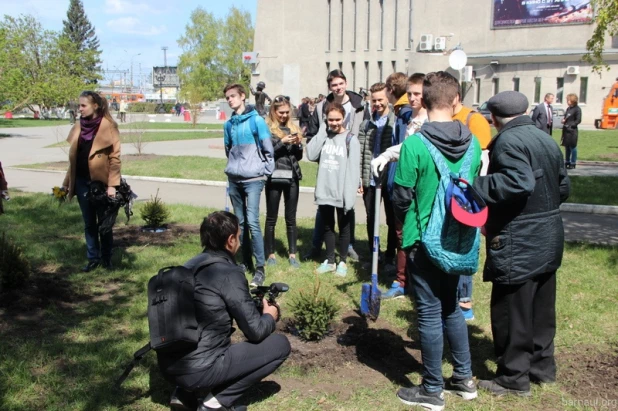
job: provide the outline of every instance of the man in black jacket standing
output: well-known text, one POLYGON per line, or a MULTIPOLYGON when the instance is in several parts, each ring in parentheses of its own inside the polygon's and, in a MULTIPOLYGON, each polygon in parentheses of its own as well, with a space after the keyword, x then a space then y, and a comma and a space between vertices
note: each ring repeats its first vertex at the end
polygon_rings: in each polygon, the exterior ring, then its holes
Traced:
POLYGON ((488 145, 490 160, 487 176, 475 178, 474 185, 489 207, 489 216, 485 227, 487 255, 483 275, 484 280, 493 282, 491 301, 491 323, 498 366, 495 379, 479 381, 478 386, 496 395, 514 394, 522 396, 530 396, 530 382, 547 383, 555 381, 556 371, 554 356, 556 280, 556 271, 561 266, 564 244, 564 232, 559 206, 568 198, 570 185, 561 151, 549 135, 536 128, 532 119, 526 115, 529 100, 522 94, 511 90, 497 94, 487 102, 493 122, 499 132, 488 145))
MULTIPOLYGON (((270 306, 265 299, 263 313, 259 313, 251 297, 243 269, 235 264, 234 257, 240 246, 240 229, 237 217, 229 212, 220 211, 209 214, 204 220, 200 229, 201 242, 205 251, 186 263, 184 267, 193 268, 213 262, 196 273, 194 299, 197 323, 205 325, 196 349, 190 352, 171 355, 158 354, 159 365, 166 378, 185 390, 193 392, 200 397, 198 411, 215 410, 243 410, 247 407, 234 404, 247 389, 275 371, 287 358, 290 352, 290 344, 285 336, 273 333, 279 316, 278 307, 270 306), (231 345, 232 324, 233 319, 248 341, 231 345)), ((173 396, 171 406, 180 405, 178 398, 173 396)))

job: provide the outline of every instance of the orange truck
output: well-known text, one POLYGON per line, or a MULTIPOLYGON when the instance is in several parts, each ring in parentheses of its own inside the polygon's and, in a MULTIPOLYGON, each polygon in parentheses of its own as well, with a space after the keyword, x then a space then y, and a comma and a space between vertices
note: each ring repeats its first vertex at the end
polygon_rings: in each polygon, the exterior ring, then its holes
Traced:
POLYGON ((606 98, 605 96, 602 112, 602 119, 595 119, 595 127, 603 129, 613 129, 618 128, 618 77, 616 81, 611 88, 606 98))

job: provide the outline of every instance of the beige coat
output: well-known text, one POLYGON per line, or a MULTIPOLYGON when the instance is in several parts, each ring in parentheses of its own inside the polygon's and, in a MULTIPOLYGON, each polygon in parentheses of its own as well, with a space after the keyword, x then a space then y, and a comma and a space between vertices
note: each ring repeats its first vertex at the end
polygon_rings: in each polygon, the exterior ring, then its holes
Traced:
MULTIPOLYGON (((103 118, 94 139, 90 153, 88 162, 90 175, 92 181, 100 181, 109 186, 120 186, 121 166, 120 155, 121 147, 119 137, 119 132, 116 125, 111 123, 108 119, 103 118)), ((79 143, 80 125, 78 121, 70 131, 67 141, 71 144, 69 152, 69 167, 62 186, 68 187, 68 200, 74 196, 74 189, 75 185, 77 148, 79 143)))

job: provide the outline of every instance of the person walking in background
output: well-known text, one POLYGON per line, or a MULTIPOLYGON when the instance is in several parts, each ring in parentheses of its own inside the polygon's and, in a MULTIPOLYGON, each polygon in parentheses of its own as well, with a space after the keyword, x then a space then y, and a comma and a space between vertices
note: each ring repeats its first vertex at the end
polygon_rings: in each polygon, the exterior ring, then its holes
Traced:
POLYGON ((298 114, 299 126, 301 130, 304 129, 306 130, 311 113, 309 110, 309 98, 307 97, 302 99, 302 102, 298 108, 298 114))
POLYGON ((7 201, 11 199, 10 198, 8 191, 8 184, 5 177, 4 170, 3 172, 1 161, 0 163, 0 214, 4 213, 3 203, 3 199, 7 201))
MULTIPOLYGON (((361 173, 362 185, 361 190, 366 211, 366 216, 369 254, 373 253, 376 185, 385 183, 386 175, 374 178, 371 168, 371 161, 385 151, 392 143, 392 135, 395 122, 395 116, 389 105, 385 90, 386 86, 384 83, 376 83, 370 87, 370 95, 372 107, 372 113, 371 118, 364 121, 361 125, 358 138, 361 148, 361 173), (382 179, 379 183, 378 178, 382 179)), ((392 272, 396 269, 393 263, 396 251, 397 243, 393 210, 391 199, 386 190, 382 190, 381 194, 384 204, 387 226, 388 226, 387 247, 384 257, 384 272, 392 272)))
POLYGON ((177 102, 174 107, 176 116, 180 116, 181 114, 181 106, 180 102, 177 102))
POLYGON ((126 121, 127 105, 128 105, 126 100, 124 99, 122 99, 120 103, 119 110, 120 119, 121 123, 125 123, 126 121))
POLYGON ((331 102, 326 109, 326 123, 322 123, 318 132, 307 145, 307 157, 310 161, 319 162, 315 193, 315 202, 318 206, 323 222, 323 235, 326 245, 327 259, 315 270, 319 274, 335 271, 338 276, 347 276, 347 267, 346 263, 350 238, 351 211, 355 205, 360 178, 360 145, 357 137, 345 128, 344 123, 346 111, 342 105, 336 102, 331 102), (335 255, 335 213, 339 227, 339 248, 340 262, 336 266, 335 255))
POLYGON ((544 102, 538 104, 534 109, 531 117, 534 122, 536 127, 541 130, 550 135, 552 135, 553 121, 553 108, 551 105, 554 101, 554 94, 550 93, 547 93, 544 98, 544 102))
POLYGON ((267 113, 265 106, 266 99, 271 105, 272 101, 268 95, 263 91, 266 87, 263 81, 258 82, 256 87, 258 91, 255 91, 250 85, 250 90, 252 94, 255 98, 255 109, 261 117, 265 117, 267 113))
POLYGON ((488 175, 475 179, 473 186, 488 206, 488 218, 485 226, 486 238, 486 258, 482 280, 492 282, 491 305, 491 324, 497 364, 496 376, 491 380, 480 380, 478 386, 497 396, 508 394, 530 396, 530 382, 545 383, 555 382, 556 366, 554 356, 554 340, 556 329, 556 272, 561 264, 564 247, 564 230, 559 206, 569 197, 570 185, 562 154, 557 144, 547 134, 536 129, 534 121, 527 116, 528 99, 520 92, 507 91, 496 94, 487 103, 498 133, 489 145, 490 157, 488 175))
POLYGON ((85 233, 88 263, 81 271, 88 272, 102 265, 105 269, 112 269, 112 258, 113 233, 111 229, 100 235, 99 229, 105 210, 101 204, 92 202, 86 197, 90 190, 91 182, 98 181, 104 184, 107 189, 107 195, 114 199, 116 195, 116 187, 120 185, 121 171, 121 164, 120 155, 121 147, 118 128, 110 113, 107 100, 96 92, 84 91, 79 98, 80 122, 72 128, 67 139, 70 144, 69 155, 69 167, 62 185, 63 189, 68 193, 67 197, 70 201, 73 196, 77 196, 85 226, 85 233))
POLYGON ((562 133, 561 145, 565 147, 565 164, 567 169, 575 169, 577 160, 578 127, 581 122, 582 116, 581 108, 578 105, 578 98, 576 94, 568 94, 566 98, 568 107, 563 118, 562 123, 563 124, 562 133))
POLYGON ((275 169, 266 183, 266 205, 267 209, 264 245, 268 258, 265 265, 276 265, 275 246, 275 230, 281 197, 283 193, 285 205, 285 217, 289 256, 288 261, 293 268, 299 268, 300 265, 296 257, 297 249, 297 233, 296 216, 299 197, 299 181, 303 178, 299 161, 303 158, 302 132, 300 128, 293 123, 291 116, 291 107, 289 101, 283 96, 278 96, 273 99, 266 121, 271 133, 271 137, 274 153, 275 169))
POLYGON ((423 105, 427 108, 429 121, 422 126, 419 134, 404 141, 397 167, 393 192, 393 201, 397 218, 403 222, 403 246, 408 256, 406 267, 417 311, 422 361, 422 385, 399 389, 397 396, 405 404, 416 405, 433 410, 442 410, 445 404, 443 391, 449 391, 467 400, 477 398, 477 389, 472 377, 471 358, 466 324, 457 302, 457 289, 459 276, 442 271, 430 258, 421 241, 431 218, 441 218, 432 214, 440 183, 440 172, 429 149, 433 148, 451 172, 458 173, 465 164, 469 164, 469 174, 461 177, 471 182, 481 169, 481 150, 478 142, 460 122, 451 120, 458 97, 459 83, 452 75, 442 71, 426 75, 423 86, 423 105), (445 382, 442 373, 443 344, 444 335, 448 341, 453 360, 453 376, 445 382))
POLYGON ((244 87, 239 84, 229 84, 223 90, 228 105, 233 111, 231 118, 224 123, 224 142, 226 154, 228 160, 225 170, 229 183, 229 194, 235 213, 239 218, 241 229, 241 238, 243 246, 243 262, 247 270, 253 271, 252 253, 255 258, 255 269, 251 286, 262 286, 265 279, 265 270, 264 243, 259 221, 259 211, 260 199, 266 180, 272 173, 274 168, 273 149, 270 132, 264 120, 253 107, 245 105, 246 93, 244 87))

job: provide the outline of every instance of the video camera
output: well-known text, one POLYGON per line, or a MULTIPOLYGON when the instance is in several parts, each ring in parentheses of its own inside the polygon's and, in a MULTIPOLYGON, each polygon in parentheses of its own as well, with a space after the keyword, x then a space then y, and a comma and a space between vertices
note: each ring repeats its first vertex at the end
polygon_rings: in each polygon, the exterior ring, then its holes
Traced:
POLYGON ((259 286, 251 290, 251 294, 258 310, 262 313, 263 311, 263 300, 267 294, 268 295, 266 298, 269 305, 276 307, 278 311, 280 310, 276 300, 280 293, 286 292, 289 290, 289 286, 284 283, 273 283, 269 286, 259 286))

